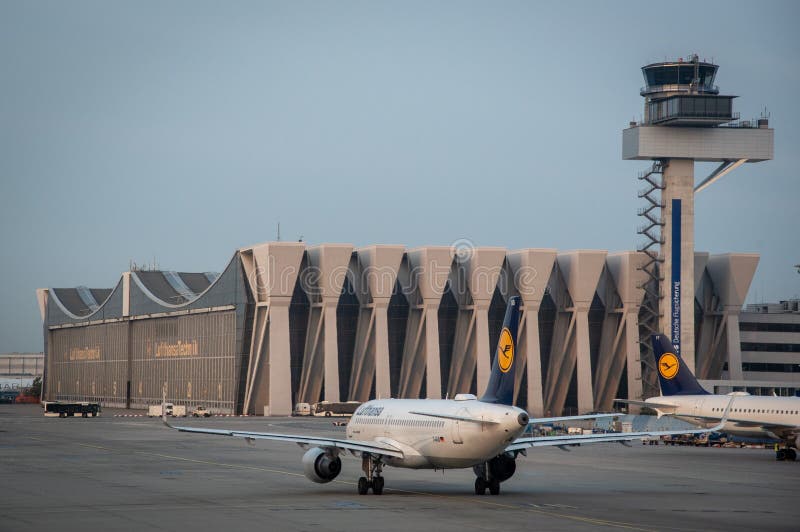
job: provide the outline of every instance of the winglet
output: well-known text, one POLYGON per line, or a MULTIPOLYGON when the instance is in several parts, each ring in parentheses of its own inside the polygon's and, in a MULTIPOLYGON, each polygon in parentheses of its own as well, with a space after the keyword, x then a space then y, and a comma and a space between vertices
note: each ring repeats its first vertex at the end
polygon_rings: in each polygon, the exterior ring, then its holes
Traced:
POLYGON ((732 395, 723 413, 720 423, 716 429, 717 430, 721 430, 727 422, 730 411, 735 398, 736 397, 732 395))
POLYGON ((721 431, 728 420, 729 412, 731 411, 731 407, 734 401, 735 396, 731 396, 730 400, 729 400, 728 404, 723 412, 723 415, 720 421, 720 423, 715 426, 705 430, 704 432, 716 432, 721 431))

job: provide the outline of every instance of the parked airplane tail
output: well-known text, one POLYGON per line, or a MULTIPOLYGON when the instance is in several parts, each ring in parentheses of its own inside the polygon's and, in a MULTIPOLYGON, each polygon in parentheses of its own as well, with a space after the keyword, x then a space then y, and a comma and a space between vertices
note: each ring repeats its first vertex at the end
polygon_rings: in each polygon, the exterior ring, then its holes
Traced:
POLYGON ((521 302, 521 297, 515 296, 509 299, 499 339, 492 363, 492 370, 487 387, 480 401, 490 403, 512 405, 514 389, 516 359, 516 344, 519 321, 519 309, 521 302))
POLYGON ((669 338, 661 334, 652 336, 652 341, 660 385, 663 396, 680 395, 705 395, 709 393, 700 385, 692 372, 679 355, 675 351, 669 338))

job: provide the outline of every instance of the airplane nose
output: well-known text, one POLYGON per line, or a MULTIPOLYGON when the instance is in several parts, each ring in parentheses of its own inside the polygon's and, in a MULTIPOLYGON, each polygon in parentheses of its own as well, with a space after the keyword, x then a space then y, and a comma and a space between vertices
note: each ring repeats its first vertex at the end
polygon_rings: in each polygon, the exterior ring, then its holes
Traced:
POLYGON ((519 424, 519 425, 524 427, 528 425, 529 421, 529 417, 527 413, 523 412, 518 415, 517 420, 519 424))

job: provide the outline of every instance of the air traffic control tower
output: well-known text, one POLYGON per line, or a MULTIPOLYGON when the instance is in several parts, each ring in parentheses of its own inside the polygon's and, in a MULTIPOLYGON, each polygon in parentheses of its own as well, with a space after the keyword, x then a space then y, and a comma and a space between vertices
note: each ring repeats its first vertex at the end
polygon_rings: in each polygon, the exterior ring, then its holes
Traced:
POLYGON ((648 278, 640 319, 641 329, 641 360, 646 370, 642 376, 644 396, 658 395, 655 367, 649 333, 658 331, 670 336, 676 350, 691 368, 695 369, 694 195, 730 171, 745 163, 773 159, 773 132, 766 117, 753 121, 742 121, 732 107, 734 96, 721 95, 715 81, 718 65, 702 61, 695 54, 690 59, 649 64, 641 69, 646 83, 639 93, 645 98, 643 122, 632 122, 623 132, 623 160, 653 160, 651 168, 638 176, 646 186, 638 195, 646 203, 638 214, 645 220, 638 232, 646 239, 638 249, 648 255, 644 268, 648 278), (695 161, 720 163, 708 177, 695 184, 695 161))

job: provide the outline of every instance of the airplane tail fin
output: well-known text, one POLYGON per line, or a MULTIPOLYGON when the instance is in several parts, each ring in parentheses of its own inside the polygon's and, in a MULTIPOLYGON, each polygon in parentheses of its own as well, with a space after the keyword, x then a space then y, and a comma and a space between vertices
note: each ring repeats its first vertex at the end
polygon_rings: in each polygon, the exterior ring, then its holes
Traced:
POLYGON ((517 335, 519 320, 519 309, 522 299, 518 296, 509 298, 497 347, 493 358, 490 378, 486 389, 480 401, 490 403, 512 405, 514 389, 516 359, 515 361, 517 335))
POLYGON ((652 341, 659 380, 663 396, 678 395, 705 395, 709 393, 700 385, 692 372, 679 355, 674 352, 675 350, 669 338, 664 335, 652 335, 652 341))

